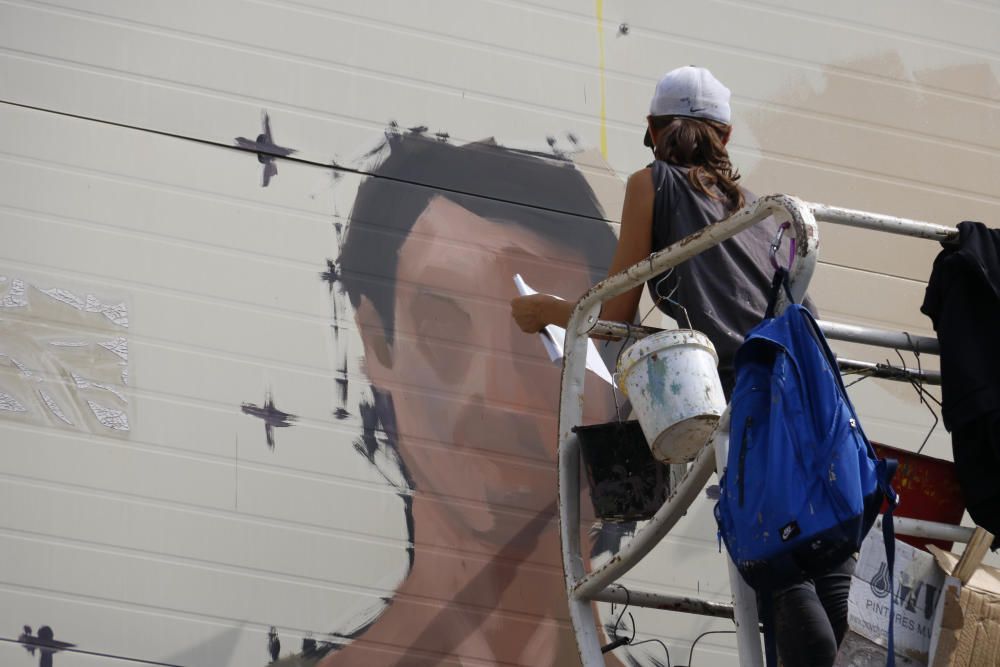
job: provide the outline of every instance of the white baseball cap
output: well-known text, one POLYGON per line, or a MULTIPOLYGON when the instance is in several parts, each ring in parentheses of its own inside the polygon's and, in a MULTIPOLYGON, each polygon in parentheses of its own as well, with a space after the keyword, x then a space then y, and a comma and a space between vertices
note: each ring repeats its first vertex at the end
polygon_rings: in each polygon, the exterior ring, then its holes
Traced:
MULTIPOLYGON (((650 116, 679 116, 706 119, 729 125, 731 120, 730 98, 731 94, 729 89, 704 68, 693 66, 685 66, 673 70, 663 75, 657 84, 650 105, 650 116)), ((644 143, 647 147, 653 145, 647 128, 644 143)))

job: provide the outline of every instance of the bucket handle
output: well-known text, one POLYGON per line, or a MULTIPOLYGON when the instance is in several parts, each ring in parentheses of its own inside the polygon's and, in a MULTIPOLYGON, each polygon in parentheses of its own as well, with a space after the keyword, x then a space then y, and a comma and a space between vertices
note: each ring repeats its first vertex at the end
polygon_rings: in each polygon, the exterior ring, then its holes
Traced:
POLYGON ((660 278, 654 286, 654 291, 657 299, 653 305, 639 323, 644 323, 653 310, 656 309, 660 302, 665 301, 677 307, 683 312, 687 325, 687 329, 693 329, 687 309, 679 302, 673 299, 674 294, 678 291, 681 280, 681 276, 677 276, 677 282, 669 294, 665 295, 661 294, 660 289, 661 285, 673 274, 675 267, 670 267, 660 278))

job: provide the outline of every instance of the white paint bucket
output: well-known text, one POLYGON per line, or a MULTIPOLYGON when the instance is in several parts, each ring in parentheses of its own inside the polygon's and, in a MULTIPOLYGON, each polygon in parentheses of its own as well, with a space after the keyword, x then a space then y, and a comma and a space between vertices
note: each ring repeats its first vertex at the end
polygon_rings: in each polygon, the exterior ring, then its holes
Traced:
POLYGON ((688 329, 662 331, 636 342, 621 355, 616 373, 618 386, 629 399, 654 456, 665 463, 682 463, 692 460, 709 439, 725 407, 726 402, 717 369, 718 359, 714 346, 704 333, 688 329))

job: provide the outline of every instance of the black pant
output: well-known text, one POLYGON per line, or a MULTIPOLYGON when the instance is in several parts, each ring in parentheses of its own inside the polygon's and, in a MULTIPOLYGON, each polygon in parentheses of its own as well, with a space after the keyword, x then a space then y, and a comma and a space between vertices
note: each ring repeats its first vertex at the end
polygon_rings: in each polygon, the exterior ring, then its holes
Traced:
POLYGON ((839 645, 847 631, 847 613, 849 588, 856 561, 852 556, 829 573, 773 593, 773 603, 776 641, 780 660, 784 667, 832 667, 839 645))

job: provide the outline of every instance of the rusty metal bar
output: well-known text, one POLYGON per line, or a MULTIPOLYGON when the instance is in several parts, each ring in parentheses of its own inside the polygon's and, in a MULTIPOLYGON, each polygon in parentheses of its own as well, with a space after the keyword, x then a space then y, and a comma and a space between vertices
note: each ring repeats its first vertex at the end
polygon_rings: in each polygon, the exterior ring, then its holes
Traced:
MULTIPOLYGON (((940 354, 939 344, 936 338, 911 333, 850 324, 818 320, 820 328, 828 339, 865 344, 874 346, 932 354, 940 354)), ((630 338, 637 340, 663 330, 653 327, 641 326, 603 320, 597 320, 587 332, 591 335, 597 335, 620 339, 630 338)))
MULTIPOLYGON (((897 534, 952 542, 967 543, 973 535, 974 528, 924 520, 913 519, 906 517, 894 517, 894 529, 897 534)), ((876 520, 875 528, 881 529, 882 516, 876 520)))
POLYGON ((807 204, 817 221, 828 222, 841 225, 921 238, 943 242, 953 241, 958 237, 956 228, 919 221, 815 203, 807 204))
POLYGON ((875 378, 902 381, 916 381, 931 385, 941 385, 941 373, 937 371, 898 367, 883 363, 878 363, 839 358, 838 365, 841 371, 867 375, 875 378))
POLYGON ((612 585, 598 592, 592 599, 598 601, 641 607, 729 619, 733 619, 734 609, 731 604, 684 596, 679 596, 627 589, 617 583, 612 585))
POLYGON ((940 354, 939 344, 936 338, 902 332, 820 320, 818 323, 821 330, 828 339, 859 343, 881 347, 933 354, 940 354))

